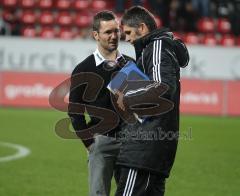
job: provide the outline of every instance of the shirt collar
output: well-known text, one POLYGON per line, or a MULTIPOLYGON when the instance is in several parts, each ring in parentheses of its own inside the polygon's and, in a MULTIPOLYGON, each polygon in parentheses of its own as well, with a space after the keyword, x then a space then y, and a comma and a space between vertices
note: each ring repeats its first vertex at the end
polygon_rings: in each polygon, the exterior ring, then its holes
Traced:
MULTIPOLYGON (((98 49, 98 47, 93 53, 95 59, 96 65, 97 66, 98 66, 103 63, 103 62, 107 60, 107 59, 104 58, 98 49)), ((122 58, 122 54, 118 51, 117 52, 117 56, 116 60, 120 58, 121 56, 122 58)))

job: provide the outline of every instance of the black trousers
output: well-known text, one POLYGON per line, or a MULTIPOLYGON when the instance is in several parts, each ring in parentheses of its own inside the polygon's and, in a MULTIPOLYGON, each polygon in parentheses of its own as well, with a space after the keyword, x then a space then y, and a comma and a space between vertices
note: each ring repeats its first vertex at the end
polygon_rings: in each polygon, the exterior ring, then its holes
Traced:
POLYGON ((159 176, 161 175, 151 173, 148 171, 131 168, 122 167, 120 170, 120 176, 119 183, 117 187, 117 192, 116 190, 115 196, 164 196, 165 188, 165 177, 159 176))

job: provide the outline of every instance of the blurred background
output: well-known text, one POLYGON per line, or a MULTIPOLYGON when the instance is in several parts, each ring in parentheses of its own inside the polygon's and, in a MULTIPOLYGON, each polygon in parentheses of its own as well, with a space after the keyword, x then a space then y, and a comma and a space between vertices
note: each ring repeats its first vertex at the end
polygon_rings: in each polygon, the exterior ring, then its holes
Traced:
MULTIPOLYGON (((179 146, 175 164, 167 186, 166 196, 232 196, 238 196, 240 192, 238 184, 240 174, 239 157, 240 149, 239 145, 240 109, 239 99, 240 95, 240 0, 123 0, 0 0, 0 195, 6 196, 59 195, 77 195, 86 196, 88 188, 87 177, 87 153, 81 142, 77 139, 62 139, 55 132, 55 124, 60 120, 67 117, 66 112, 53 109, 49 103, 49 95, 55 87, 69 77, 75 66, 95 50, 96 44, 91 36, 91 24, 93 15, 99 11, 106 9, 114 11, 120 19, 125 9, 133 5, 142 5, 153 12, 159 27, 169 27, 175 36, 185 41, 189 50, 191 60, 188 67, 181 71, 182 88, 181 93, 181 117, 179 146)), ((130 44, 120 41, 120 51, 135 58, 134 49, 130 44)), ((113 181, 112 196, 116 186, 113 181)))

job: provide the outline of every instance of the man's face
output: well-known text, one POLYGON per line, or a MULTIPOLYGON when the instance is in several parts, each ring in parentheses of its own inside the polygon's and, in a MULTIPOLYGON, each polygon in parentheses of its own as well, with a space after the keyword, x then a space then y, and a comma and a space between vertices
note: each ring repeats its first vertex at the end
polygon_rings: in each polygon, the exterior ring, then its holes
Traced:
POLYGON ((112 51, 117 50, 120 37, 120 32, 119 25, 116 20, 111 20, 109 21, 101 21, 100 23, 100 27, 98 32, 94 32, 94 36, 95 38, 98 42, 100 47, 108 51, 112 51))
POLYGON ((131 27, 127 25, 123 25, 123 31, 125 35, 125 41, 130 42, 132 45, 134 41, 139 38, 145 35, 141 33, 137 27, 131 27))

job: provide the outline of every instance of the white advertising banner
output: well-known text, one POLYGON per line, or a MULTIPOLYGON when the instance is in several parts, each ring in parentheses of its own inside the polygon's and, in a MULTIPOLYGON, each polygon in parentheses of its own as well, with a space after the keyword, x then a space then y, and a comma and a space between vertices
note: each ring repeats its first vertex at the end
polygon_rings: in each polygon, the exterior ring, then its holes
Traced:
MULTIPOLYGON (((96 47, 96 42, 90 39, 86 40, 79 39, 68 41, 57 39, 53 39, 49 40, 45 39, 38 39, 16 38, 12 38, 0 37, 0 70, 11 71, 39 72, 47 72, 70 73, 77 64, 83 60, 89 55, 95 51, 96 47)), ((132 46, 128 44, 123 42, 121 45, 120 52, 124 51, 124 53, 134 57, 135 55, 134 51, 132 46), (129 51, 125 51, 126 48, 129 51)))
MULTIPOLYGON (((58 73, 70 73, 77 64, 83 60, 95 50, 97 44, 92 40, 73 40, 69 41, 54 39, 50 40, 44 39, 32 39, 22 38, 0 37, 0 70, 9 71, 39 72, 58 73)), ((188 46, 191 60, 188 67, 182 70, 182 77, 193 79, 222 79, 227 80, 240 79, 240 48, 234 47, 231 48, 227 47, 216 47, 194 46, 188 46)), ((134 48, 129 44, 121 41, 120 46, 120 51, 129 56, 135 57, 134 48)))
POLYGON ((189 66, 182 70, 182 77, 186 78, 195 79, 210 79, 231 80, 240 80, 240 47, 223 47, 217 46, 213 47, 201 46, 188 46, 189 50, 190 58, 189 66))

